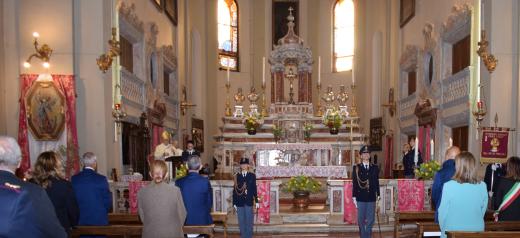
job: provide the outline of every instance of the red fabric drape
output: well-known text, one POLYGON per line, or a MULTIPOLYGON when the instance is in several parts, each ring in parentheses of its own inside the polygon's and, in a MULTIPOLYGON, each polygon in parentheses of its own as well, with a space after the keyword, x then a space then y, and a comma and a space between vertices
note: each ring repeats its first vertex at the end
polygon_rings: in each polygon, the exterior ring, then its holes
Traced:
MULTIPOLYGON (((75 107, 76 103, 76 98, 74 78, 74 75, 52 75, 52 80, 65 98, 66 107, 65 114, 65 122, 67 137, 67 160, 65 164, 65 171, 67 178, 75 174, 79 169, 78 141, 77 138, 76 113, 75 107)), ((21 90, 19 102, 20 109, 19 116, 19 123, 18 142, 22 151, 22 160, 20 170, 22 174, 31 167, 28 136, 26 108, 25 107, 25 98, 28 90, 40 75, 34 74, 22 74, 20 77, 21 85, 20 90, 21 90)))
POLYGON ((357 224, 357 209, 353 201, 352 197, 352 193, 353 185, 351 180, 347 181, 345 181, 344 186, 344 215, 344 222, 348 224, 357 224))
POLYGON ((425 154, 423 155, 424 161, 425 162, 426 162, 430 161, 431 153, 431 141, 430 143, 431 135, 431 129, 428 125, 428 127, 424 128, 425 138, 424 143, 425 147, 425 154))
POLYGON ((385 158, 384 173, 384 177, 387 178, 391 178, 392 167, 393 163, 393 138, 391 135, 387 135, 385 139, 386 144, 385 149, 386 147, 385 154, 385 158))
POLYGON ((262 224, 269 224, 270 222, 270 181, 268 180, 258 180, 257 183, 257 191, 259 202, 259 207, 257 213, 257 221, 262 224))

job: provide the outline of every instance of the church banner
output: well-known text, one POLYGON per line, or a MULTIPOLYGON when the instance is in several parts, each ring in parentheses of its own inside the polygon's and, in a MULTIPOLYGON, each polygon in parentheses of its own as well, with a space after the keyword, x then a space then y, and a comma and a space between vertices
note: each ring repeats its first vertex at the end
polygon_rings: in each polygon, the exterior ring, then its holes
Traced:
POLYGON ((261 224, 269 224, 270 222, 270 201, 271 203, 270 196, 270 181, 268 180, 258 180, 257 183, 257 194, 259 202, 259 207, 257 211, 257 221, 261 224))
POLYGON ((506 162, 508 153, 508 142, 509 128, 493 127, 485 127, 482 129, 481 154, 481 163, 502 163, 506 162))
POLYGON ((398 179, 398 211, 402 212, 417 211, 424 211, 424 202, 425 188, 424 181, 413 179, 398 179))
POLYGON ((357 209, 353 201, 352 196, 352 182, 350 179, 349 181, 345 181, 344 186, 344 222, 348 224, 357 224, 357 209))

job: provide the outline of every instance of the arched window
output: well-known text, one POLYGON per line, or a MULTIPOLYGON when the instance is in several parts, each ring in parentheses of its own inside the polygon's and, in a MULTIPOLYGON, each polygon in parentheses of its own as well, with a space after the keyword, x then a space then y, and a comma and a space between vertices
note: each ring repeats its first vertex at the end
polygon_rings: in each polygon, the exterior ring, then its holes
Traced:
POLYGON ((237 4, 235 0, 218 0, 218 37, 219 61, 219 65, 221 69, 225 69, 230 68, 230 70, 238 71, 239 60, 238 59, 238 8, 237 4))
POLYGON ((352 65, 354 54, 354 43, 355 39, 354 30, 354 22, 355 16, 353 0, 337 0, 334 6, 333 11, 334 26, 333 27, 333 66, 334 72, 340 72, 350 70, 352 69, 352 65))

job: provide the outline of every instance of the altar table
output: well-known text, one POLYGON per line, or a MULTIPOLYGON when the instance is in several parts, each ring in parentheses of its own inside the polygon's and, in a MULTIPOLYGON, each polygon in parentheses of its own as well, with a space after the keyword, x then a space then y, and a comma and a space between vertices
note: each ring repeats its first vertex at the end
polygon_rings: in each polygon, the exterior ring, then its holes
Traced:
POLYGON ((301 175, 316 177, 333 178, 348 178, 347 167, 345 166, 257 166, 255 171, 257 178, 268 178, 291 177, 301 175))

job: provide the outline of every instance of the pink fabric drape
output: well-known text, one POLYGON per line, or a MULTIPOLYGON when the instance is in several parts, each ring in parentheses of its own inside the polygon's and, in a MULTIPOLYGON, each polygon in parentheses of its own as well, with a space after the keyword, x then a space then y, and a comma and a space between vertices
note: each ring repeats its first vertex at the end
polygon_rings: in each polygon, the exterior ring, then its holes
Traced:
MULTIPOLYGON (((77 138, 76 111, 76 96, 74 79, 74 75, 52 75, 53 82, 64 96, 66 105, 65 115, 65 119, 67 138, 67 160, 65 164, 65 169, 66 177, 69 178, 76 173, 79 169, 78 141, 77 138)), ((22 74, 20 77, 21 90, 19 102, 20 109, 19 114, 19 123, 18 142, 22 151, 22 160, 20 170, 22 174, 31 167, 30 160, 27 121, 27 117, 25 105, 25 98, 28 90, 40 75, 34 74, 22 74)))
POLYGON ((155 150, 155 147, 161 143, 161 135, 164 130, 163 126, 153 125, 152 136, 152 149, 151 147, 152 154, 155 150))
POLYGON ((138 206, 137 195, 141 188, 142 188, 148 185, 149 183, 149 181, 130 181, 129 184, 129 197, 130 213, 135 214, 136 214, 138 210, 138 206))
POLYGON ((411 211, 424 211, 424 196, 425 194, 424 181, 417 180, 413 179, 398 179, 398 209, 400 212, 411 211))
POLYGON ((385 149, 386 147, 385 154, 385 158, 384 173, 384 177, 387 178, 391 178, 392 167, 393 163, 393 138, 391 135, 387 135, 385 139, 386 144, 385 149))
POLYGON ((423 161, 426 162, 430 161, 431 157, 431 141, 430 143, 431 135, 431 131, 430 133, 431 128, 429 126, 425 128, 424 127, 424 132, 425 136, 424 143, 425 153, 423 156, 423 161))
POLYGON ((258 180, 257 183, 257 193, 259 201, 259 207, 257 213, 257 219, 259 223, 264 224, 269 224, 270 222, 270 181, 268 180, 258 180))
POLYGON ((348 224, 357 224, 357 209, 352 199, 352 181, 345 181, 344 186, 344 222, 348 224))

